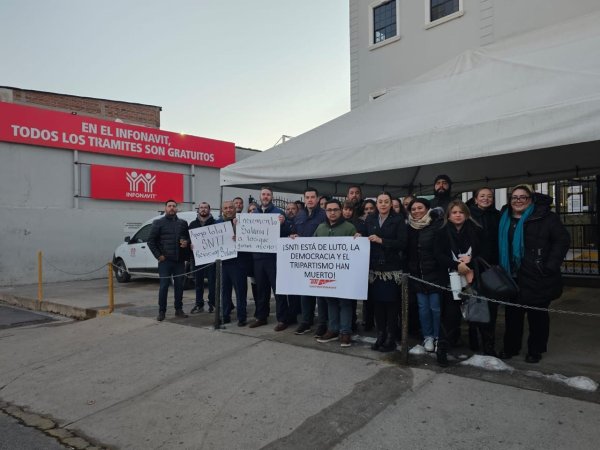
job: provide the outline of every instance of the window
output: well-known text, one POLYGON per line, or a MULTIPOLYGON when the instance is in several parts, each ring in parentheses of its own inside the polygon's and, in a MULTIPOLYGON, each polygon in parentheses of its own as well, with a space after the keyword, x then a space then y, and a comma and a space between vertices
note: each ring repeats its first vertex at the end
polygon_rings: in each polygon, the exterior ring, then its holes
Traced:
POLYGON ((436 26, 436 25, 461 16, 464 14, 463 9, 463 0, 426 0, 426 25, 436 26))
POLYGON ((386 1, 379 1, 370 5, 370 44, 377 47, 399 39, 398 32, 398 13, 396 0, 388 0, 386 1))
POLYGON ((129 243, 132 244, 148 242, 147 241, 151 230, 152 224, 148 224, 138 231, 130 241, 129 243))
POLYGON ((373 26, 374 30, 373 39, 373 43, 377 43, 393 37, 397 35, 396 24, 396 0, 392 1, 389 1, 373 8, 373 26))

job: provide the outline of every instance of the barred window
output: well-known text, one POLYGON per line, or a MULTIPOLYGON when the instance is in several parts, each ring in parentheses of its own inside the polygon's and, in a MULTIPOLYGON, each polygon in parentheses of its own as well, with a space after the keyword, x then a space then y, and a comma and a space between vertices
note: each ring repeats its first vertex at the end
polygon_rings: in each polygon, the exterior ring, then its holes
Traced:
POLYGON ((396 36, 397 32, 396 0, 392 0, 380 4, 372 8, 373 14, 373 30, 372 43, 375 44, 396 36))

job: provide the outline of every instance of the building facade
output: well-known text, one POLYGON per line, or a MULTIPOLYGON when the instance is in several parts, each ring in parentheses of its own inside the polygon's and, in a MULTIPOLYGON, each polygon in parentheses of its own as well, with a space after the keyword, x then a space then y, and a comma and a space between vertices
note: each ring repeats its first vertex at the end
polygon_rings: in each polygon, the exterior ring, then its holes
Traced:
MULTIPOLYGON (((159 128, 161 108, 157 106, 81 97, 0 86, 0 201, 3 211, 3 219, 0 223, 0 246, 3 255, 11 255, 0 261, 0 285, 32 283, 37 279, 36 254, 41 250, 47 264, 44 271, 45 282, 98 277, 104 274, 92 271, 111 260, 113 250, 131 230, 164 208, 164 201, 171 198, 179 202, 181 210, 191 210, 201 201, 207 201, 218 210, 222 194, 219 184, 219 169, 231 163, 252 155, 257 151, 237 147, 232 143, 165 131, 159 128)), ((223 198, 249 194, 228 189, 223 198)))
POLYGON ((484 46, 504 38, 550 25, 600 9, 600 3, 596 0, 482 0, 350 0, 351 109, 355 108, 385 93, 387 89, 423 74, 466 50, 484 46))

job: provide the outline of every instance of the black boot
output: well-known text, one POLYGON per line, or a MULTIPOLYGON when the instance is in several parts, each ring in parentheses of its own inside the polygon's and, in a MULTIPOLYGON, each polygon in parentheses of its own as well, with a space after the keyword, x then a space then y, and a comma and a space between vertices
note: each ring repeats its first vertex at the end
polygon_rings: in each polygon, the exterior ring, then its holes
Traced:
POLYGON ((385 332, 378 332, 376 341, 371 347, 371 349, 377 351, 381 351, 381 349, 383 345, 387 338, 387 333, 385 332))
POLYGON ((446 367, 449 365, 447 355, 447 351, 444 349, 439 349, 438 347, 437 356, 437 362, 440 367, 446 367))
POLYGON ((385 352, 390 352, 396 350, 396 348, 395 333, 392 333, 388 334, 386 339, 381 348, 380 351, 385 352))

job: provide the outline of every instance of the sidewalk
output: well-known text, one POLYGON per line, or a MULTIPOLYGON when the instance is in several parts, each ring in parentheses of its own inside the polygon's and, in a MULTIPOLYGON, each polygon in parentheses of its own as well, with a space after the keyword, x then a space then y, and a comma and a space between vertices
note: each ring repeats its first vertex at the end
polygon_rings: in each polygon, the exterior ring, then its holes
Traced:
MULTIPOLYGON (((524 362, 524 354, 511 359, 508 363, 517 369, 525 371, 538 371, 548 374, 558 373, 567 376, 585 376, 600 383, 600 348, 596 344, 600 339, 600 318, 559 314, 551 314, 551 333, 548 352, 539 364, 528 364, 524 362)), ((44 284, 44 300, 42 304, 47 310, 78 318, 95 317, 99 311, 108 307, 108 283, 106 279, 96 280, 44 284)), ((139 279, 123 284, 115 283, 115 312, 142 317, 155 318, 157 313, 157 301, 158 283, 156 279, 139 279)), ((293 335, 294 326, 280 333, 273 332, 275 306, 272 300, 270 324, 256 329, 237 328, 234 310, 231 324, 223 326, 228 332, 318 349, 340 352, 341 350, 332 344, 319 344, 305 336, 293 335)), ((550 306, 555 309, 594 313, 600 313, 600 290, 592 288, 565 287, 563 296, 550 306)), ((0 301, 35 309, 37 305, 37 284, 14 287, 0 287, 0 301)), ((381 354, 370 350, 369 343, 374 334, 360 332, 359 341, 350 349, 342 352, 372 359, 381 359, 381 354)), ((175 323, 195 327, 212 327, 215 317, 206 312, 175 323)), ((410 356, 410 365, 418 367, 429 367, 436 362, 427 356, 421 357, 410 356)), ((189 312, 194 304, 195 290, 185 290, 184 295, 184 310, 189 312)), ((497 349, 501 348, 504 319, 501 307, 497 329, 497 349)), ((172 288, 169 293, 169 308, 166 321, 173 321, 172 288)), ((455 356, 467 355, 471 353, 466 347, 453 350, 455 356)), ((254 310, 253 300, 248 301, 248 317, 250 321, 254 310)), ((418 343, 414 338, 410 343, 411 347, 418 343)), ((466 342, 467 336, 465 331, 462 338, 466 342)))
POLYGON ((62 430, 73 431, 98 445, 132 449, 166 448, 291 449, 338 449, 445 448, 453 449, 508 448, 596 448, 600 404, 547 394, 419 368, 404 368, 381 361, 277 342, 268 339, 164 322, 118 314, 63 325, 45 324, 0 331, 0 408, 4 401, 52 418, 62 430))

